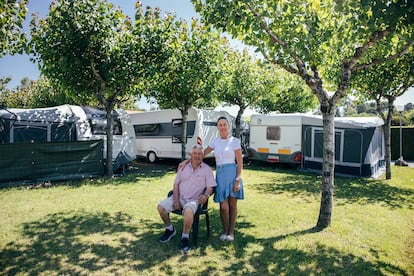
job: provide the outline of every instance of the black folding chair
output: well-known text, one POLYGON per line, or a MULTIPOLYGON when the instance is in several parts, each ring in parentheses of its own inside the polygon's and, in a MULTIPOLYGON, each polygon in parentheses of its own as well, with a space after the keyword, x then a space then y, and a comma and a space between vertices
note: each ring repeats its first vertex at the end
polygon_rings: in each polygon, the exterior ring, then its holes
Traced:
MULTIPOLYGON (((194 214, 194 218, 192 226, 192 241, 195 247, 197 244, 199 227, 200 215, 205 215, 207 233, 207 237, 209 237, 211 232, 210 227, 210 222, 208 208, 208 203, 209 199, 203 205, 199 205, 197 212, 194 214)), ((180 215, 182 215, 182 209, 180 210, 174 210, 173 213, 180 215)), ((173 194, 173 190, 169 191, 168 196, 169 197, 173 194)), ((212 194, 213 195, 214 193, 214 189, 212 194)))

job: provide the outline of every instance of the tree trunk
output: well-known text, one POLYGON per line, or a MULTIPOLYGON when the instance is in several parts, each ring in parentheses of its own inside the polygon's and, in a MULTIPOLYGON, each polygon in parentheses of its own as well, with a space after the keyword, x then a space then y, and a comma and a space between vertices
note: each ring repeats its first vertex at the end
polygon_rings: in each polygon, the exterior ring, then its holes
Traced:
POLYGON ((329 226, 331 222, 332 211, 333 203, 334 181, 335 155, 335 133, 334 122, 335 108, 336 107, 332 106, 327 112, 323 113, 323 128, 324 132, 323 136, 324 142, 323 158, 322 173, 322 190, 320 210, 317 226, 319 228, 325 228, 329 226))
POLYGON ((385 122, 384 129, 383 127, 384 133, 385 151, 385 155, 386 173, 386 180, 391 179, 391 142, 390 127, 388 126, 388 122, 385 122))
POLYGON ((184 110, 179 110, 181 111, 182 119, 182 139, 181 148, 182 152, 181 156, 181 160, 185 160, 187 158, 186 153, 187 134, 187 125, 188 109, 182 109, 184 110))
POLYGON ((240 136, 241 120, 242 114, 244 113, 245 109, 240 106, 239 105, 239 110, 236 117, 235 121, 236 127, 235 133, 235 137, 240 138, 241 138, 240 136))
MULTIPOLYGON (((384 155, 386 166, 386 178, 387 180, 391 179, 391 124, 393 112, 394 99, 390 96, 388 99, 388 113, 386 117, 386 119, 384 123, 384 129, 383 127, 384 132, 385 152, 385 157, 384 155)), ((378 101, 377 105, 381 104, 378 101)))
POLYGON ((106 144, 106 174, 109 178, 113 176, 113 162, 112 158, 113 154, 113 109, 109 107, 106 111, 107 117, 107 126, 106 130, 107 134, 106 135, 107 139, 106 144))

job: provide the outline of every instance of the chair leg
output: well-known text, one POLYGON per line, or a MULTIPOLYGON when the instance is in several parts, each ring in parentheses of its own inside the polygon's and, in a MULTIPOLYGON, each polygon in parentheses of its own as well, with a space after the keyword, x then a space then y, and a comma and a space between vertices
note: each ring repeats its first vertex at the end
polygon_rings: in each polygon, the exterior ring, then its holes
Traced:
POLYGON ((194 219, 192 227, 192 238, 194 246, 198 245, 197 244, 198 237, 199 223, 199 215, 198 213, 194 215, 194 219))
POLYGON ((207 232, 207 236, 210 237, 210 225, 209 214, 207 213, 205 214, 206 222, 207 232))

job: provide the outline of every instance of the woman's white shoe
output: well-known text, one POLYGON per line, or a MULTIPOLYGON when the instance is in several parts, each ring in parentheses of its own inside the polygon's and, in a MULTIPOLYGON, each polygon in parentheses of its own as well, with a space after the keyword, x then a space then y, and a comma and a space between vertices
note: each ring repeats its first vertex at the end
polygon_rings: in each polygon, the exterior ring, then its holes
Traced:
POLYGON ((223 235, 220 235, 219 239, 222 241, 226 241, 227 239, 227 235, 225 234, 221 234, 223 235))
POLYGON ((230 242, 233 242, 234 240, 234 236, 232 235, 227 235, 227 236, 226 240, 230 242))

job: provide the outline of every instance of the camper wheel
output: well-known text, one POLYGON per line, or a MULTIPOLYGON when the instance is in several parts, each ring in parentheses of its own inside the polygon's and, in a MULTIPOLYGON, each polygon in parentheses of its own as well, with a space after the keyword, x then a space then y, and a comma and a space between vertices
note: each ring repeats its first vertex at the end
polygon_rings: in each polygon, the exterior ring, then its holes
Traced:
POLYGON ((157 156, 155 152, 151 151, 147 153, 147 158, 150 163, 154 163, 157 159, 157 156))

